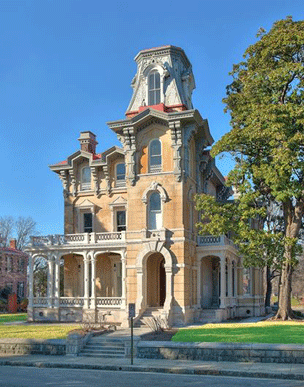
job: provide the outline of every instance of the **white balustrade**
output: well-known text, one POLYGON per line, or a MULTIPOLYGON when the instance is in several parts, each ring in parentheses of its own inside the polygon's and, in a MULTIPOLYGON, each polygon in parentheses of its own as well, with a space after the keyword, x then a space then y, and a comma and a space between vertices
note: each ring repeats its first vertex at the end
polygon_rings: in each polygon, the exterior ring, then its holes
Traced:
POLYGON ((34 297, 33 300, 33 306, 38 307, 36 306, 41 306, 46 307, 48 304, 48 297, 34 297))
POLYGON ((83 233, 73 234, 59 235, 39 236, 31 237, 31 245, 34 247, 53 245, 53 246, 62 245, 83 245, 105 243, 109 242, 113 242, 125 241, 125 232, 108 232, 96 233, 83 233))
POLYGON ((59 304, 62 307, 82 307, 84 304, 84 298, 82 297, 60 297, 59 304))
POLYGON ((234 247, 237 248, 237 246, 233 243, 234 242, 224 235, 218 236, 207 235, 205 236, 198 236, 198 245, 201 246, 222 246, 229 245, 234 247))
POLYGON ((116 308, 120 308, 122 304, 122 297, 97 297, 96 299, 96 303, 97 307, 102 308, 104 307, 109 308, 109 307, 116 308))

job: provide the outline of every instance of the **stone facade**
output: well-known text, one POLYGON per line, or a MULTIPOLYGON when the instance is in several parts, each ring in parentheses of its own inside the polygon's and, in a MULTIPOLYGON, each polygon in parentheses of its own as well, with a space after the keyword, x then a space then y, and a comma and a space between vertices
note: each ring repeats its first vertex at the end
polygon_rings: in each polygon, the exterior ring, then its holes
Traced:
POLYGON ((88 318, 128 324, 127 304, 135 302, 137 318, 150 309, 167 319, 171 325, 184 325, 194 321, 221 320, 236 316, 259 315, 263 313, 263 290, 260 270, 253 268, 244 272, 237 249, 227 237, 198 236, 195 227, 199 215, 195 210, 194 195, 204 192, 212 194, 220 200, 228 198, 233 193, 225 185, 224 179, 207 150, 213 142, 208 123, 192 105, 191 97, 195 84, 190 62, 182 49, 170 45, 158 48, 141 51, 136 58, 138 70, 132 84, 134 91, 125 119, 108 123, 109 128, 115 132, 123 147, 113 147, 101 153, 96 153, 96 136, 91 132, 82 132, 79 139, 81 148, 62 162, 50 167, 62 180, 64 199, 64 234, 44 237, 34 237, 28 249, 30 256, 30 294, 29 315, 32 320, 50 320, 79 321, 88 318), (32 269, 35 259, 44 259, 48 278, 47 294, 38 297, 35 293, 35 277, 32 269))

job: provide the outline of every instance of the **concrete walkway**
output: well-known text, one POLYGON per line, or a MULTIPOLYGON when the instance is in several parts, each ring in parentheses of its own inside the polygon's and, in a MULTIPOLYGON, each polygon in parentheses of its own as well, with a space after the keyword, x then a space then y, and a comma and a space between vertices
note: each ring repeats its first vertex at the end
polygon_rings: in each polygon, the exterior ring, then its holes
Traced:
POLYGON ((21 366, 32 367, 86 369, 113 370, 120 371, 148 372, 207 375, 214 375, 265 378, 300 380, 304 380, 304 364, 254 363, 246 363, 194 361, 172 360, 140 359, 135 358, 132 366, 129 358, 118 359, 92 358, 91 357, 53 356, 28 355, 22 356, 8 356, 2 355, 0 358, 0 366, 21 366))

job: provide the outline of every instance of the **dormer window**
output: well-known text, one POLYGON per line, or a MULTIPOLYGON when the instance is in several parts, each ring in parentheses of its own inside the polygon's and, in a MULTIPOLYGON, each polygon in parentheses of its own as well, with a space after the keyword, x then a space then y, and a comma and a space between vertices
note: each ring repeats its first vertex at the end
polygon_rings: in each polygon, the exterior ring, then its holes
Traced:
POLYGON ((150 142, 149 149, 149 172, 160 172, 162 169, 162 158, 161 143, 159 139, 155 139, 150 142))
POLYGON ((91 172, 90 167, 84 167, 81 172, 81 190, 90 190, 91 188, 91 172))
POLYGON ((116 165, 116 184, 115 182, 116 187, 120 187, 125 186, 125 165, 124 163, 120 163, 116 165))
POLYGON ((148 104, 149 106, 154 105, 156 105, 160 103, 160 75, 158 71, 154 70, 149 74, 148 79, 148 104))

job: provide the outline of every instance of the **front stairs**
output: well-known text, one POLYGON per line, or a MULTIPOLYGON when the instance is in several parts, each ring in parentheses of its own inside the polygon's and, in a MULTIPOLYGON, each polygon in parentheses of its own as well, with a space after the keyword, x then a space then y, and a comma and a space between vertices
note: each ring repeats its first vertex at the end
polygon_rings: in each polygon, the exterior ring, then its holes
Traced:
POLYGON ((87 344, 85 346, 80 353, 79 356, 95 357, 106 358, 123 358, 126 356, 125 343, 124 339, 116 338, 112 338, 101 335, 102 336, 97 336, 91 337, 87 344))

